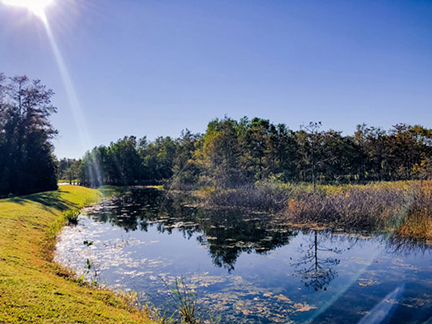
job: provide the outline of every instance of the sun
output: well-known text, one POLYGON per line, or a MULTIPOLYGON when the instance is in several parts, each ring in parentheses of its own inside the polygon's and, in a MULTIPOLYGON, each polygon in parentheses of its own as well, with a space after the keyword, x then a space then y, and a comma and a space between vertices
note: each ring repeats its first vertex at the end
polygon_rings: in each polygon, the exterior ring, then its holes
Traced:
POLYGON ((42 17, 44 14, 46 7, 50 5, 54 0, 1 0, 4 4, 26 8, 37 16, 42 17))

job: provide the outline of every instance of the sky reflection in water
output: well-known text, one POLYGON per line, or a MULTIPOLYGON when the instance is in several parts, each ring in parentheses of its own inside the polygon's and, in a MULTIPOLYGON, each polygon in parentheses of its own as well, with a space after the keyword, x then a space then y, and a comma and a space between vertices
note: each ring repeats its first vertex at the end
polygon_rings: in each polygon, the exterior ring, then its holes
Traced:
MULTIPOLYGON (((163 308, 168 297, 166 285, 172 285, 176 277, 185 276, 188 288, 196 290, 201 311, 222 316, 222 323, 393 323, 425 323, 432 315, 432 265, 431 250, 425 246, 379 236, 367 237, 322 231, 300 231, 289 227, 262 214, 253 214, 231 210, 205 210, 183 206, 184 202, 166 198, 155 190, 134 190, 123 197, 87 210, 87 216, 81 216, 78 226, 64 228, 57 246, 56 260, 73 268, 78 274, 85 273, 87 258, 94 265, 101 282, 111 287, 138 292, 143 302, 149 301, 163 308), (95 242, 90 247, 82 243, 87 240, 95 242)), ((92 272, 86 276, 91 280, 92 272)))

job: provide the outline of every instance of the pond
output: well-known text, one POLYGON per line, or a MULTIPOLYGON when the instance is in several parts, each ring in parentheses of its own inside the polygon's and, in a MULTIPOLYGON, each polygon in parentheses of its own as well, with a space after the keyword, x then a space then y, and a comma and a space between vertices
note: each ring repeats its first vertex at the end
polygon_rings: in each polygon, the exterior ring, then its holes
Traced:
POLYGON ((122 195, 85 210, 77 226, 65 227, 59 238, 55 260, 75 270, 78 275, 82 274, 89 280, 96 280, 114 289, 137 292, 141 304, 151 303, 170 316, 173 310, 169 292, 179 278, 183 278, 182 288, 194 293, 204 319, 210 314, 223 323, 432 323, 432 250, 428 245, 397 239, 383 235, 365 235, 319 230, 302 230, 293 228, 269 215, 231 209, 223 210, 212 210, 188 206, 184 200, 169 198, 162 192, 155 189, 132 189, 122 195))

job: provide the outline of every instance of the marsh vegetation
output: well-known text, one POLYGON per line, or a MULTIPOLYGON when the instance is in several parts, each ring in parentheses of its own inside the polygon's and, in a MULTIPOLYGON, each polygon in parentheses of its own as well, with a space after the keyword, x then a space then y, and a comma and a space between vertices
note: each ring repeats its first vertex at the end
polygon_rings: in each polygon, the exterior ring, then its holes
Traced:
POLYGON ((340 132, 332 130, 323 130, 320 122, 313 122, 301 126, 299 131, 293 131, 283 124, 274 124, 266 119, 244 117, 238 121, 227 117, 210 121, 204 134, 194 134, 186 129, 179 138, 161 137, 149 142, 147 138, 125 137, 107 146, 99 146, 88 152, 81 161, 62 161, 66 170, 74 169, 83 184, 98 186, 102 184, 123 185, 162 185, 170 192, 188 192, 202 205, 229 208, 246 208, 284 216, 291 222, 310 226, 317 225, 350 230, 385 230, 420 239, 429 238, 431 184, 427 181, 431 174, 432 142, 432 131, 419 125, 396 124, 388 131, 363 124, 358 126, 354 134, 345 136, 340 132))
MULTIPOLYGON (((286 207, 268 213, 248 208, 233 208, 231 199, 230 206, 205 204, 206 196, 198 192, 191 197, 178 192, 167 193, 156 189, 136 188, 122 189, 120 195, 114 195, 100 205, 87 209, 84 216, 80 216, 78 226, 68 228, 62 233, 58 248, 57 260, 73 268, 78 273, 86 268, 85 260, 90 259, 98 268, 101 281, 115 289, 136 291, 141 304, 156 305, 162 314, 174 314, 177 309, 172 301, 172 288, 177 289, 180 277, 194 298, 193 311, 202 321, 219 318, 221 323, 248 323, 329 322, 360 321, 391 293, 394 298, 390 308, 380 313, 387 321, 421 323, 432 315, 432 305, 429 298, 432 294, 430 265, 432 253, 427 242, 398 235, 397 227, 381 220, 387 213, 387 203, 397 201, 402 205, 413 189, 413 183, 399 183, 395 189, 391 183, 384 189, 380 185, 375 188, 367 188, 365 195, 359 188, 316 187, 316 194, 310 184, 308 195, 317 195, 317 199, 335 199, 326 204, 344 204, 339 200, 348 198, 346 192, 366 200, 365 205, 370 206, 369 192, 375 190, 383 193, 382 201, 372 208, 384 215, 368 221, 371 226, 357 226, 353 220, 361 216, 360 211, 350 219, 349 228, 344 229, 335 217, 331 226, 323 227, 316 215, 304 222, 316 224, 313 228, 292 225, 293 219, 286 207), (94 241, 91 250, 82 245, 84 240, 94 241)), ((298 193, 297 203, 305 192, 303 187, 298 193)), ((417 203, 413 199, 411 209, 416 210, 417 203)), ((424 183, 423 188, 426 194, 428 185, 424 183)), ((305 216, 310 214, 304 206, 305 216)), ((347 202, 353 204, 357 199, 347 202)))

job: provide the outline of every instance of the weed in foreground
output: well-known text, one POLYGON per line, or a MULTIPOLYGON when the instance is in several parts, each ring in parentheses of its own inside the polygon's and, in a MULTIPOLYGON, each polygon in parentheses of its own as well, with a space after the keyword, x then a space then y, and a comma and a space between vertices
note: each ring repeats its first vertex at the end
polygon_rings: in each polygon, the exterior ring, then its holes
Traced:
POLYGON ((72 210, 68 210, 63 213, 65 219, 68 225, 77 225, 78 223, 78 218, 80 214, 80 210, 76 209, 70 209, 72 210))
MULTIPOLYGON (((90 277, 91 279, 90 284, 91 282, 91 286, 98 286, 100 282, 100 278, 98 268, 96 264, 89 258, 87 258, 86 261, 86 266, 85 270, 82 274, 78 279, 79 284, 83 284, 85 283, 85 279, 86 277, 90 277)), ((95 243, 92 241, 85 240, 83 243, 86 247, 90 247, 95 243)))
POLYGON ((197 324, 201 323, 197 316, 196 309, 197 311, 197 304, 196 295, 193 289, 190 289, 185 282, 185 277, 176 277, 173 286, 170 287, 168 283, 164 282, 164 284, 167 288, 169 297, 176 309, 172 315, 168 317, 164 316, 160 319, 162 324, 169 323, 177 323, 174 315, 178 314, 179 316, 180 323, 189 324, 197 324))

